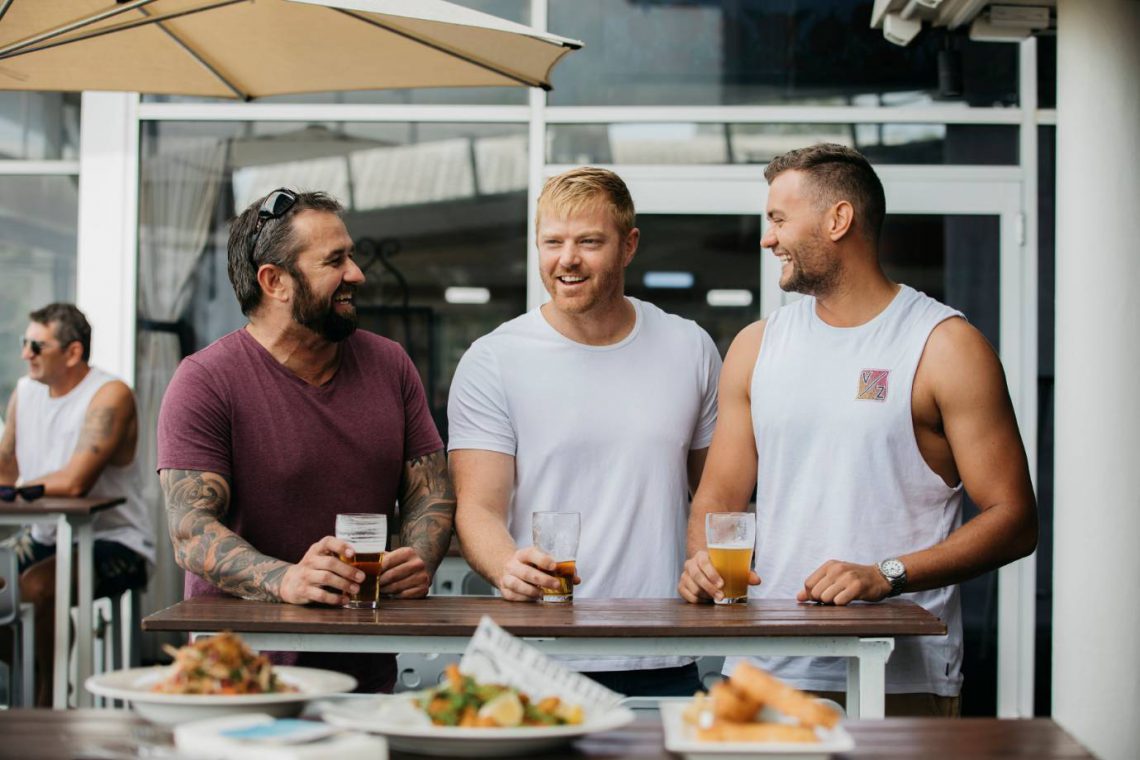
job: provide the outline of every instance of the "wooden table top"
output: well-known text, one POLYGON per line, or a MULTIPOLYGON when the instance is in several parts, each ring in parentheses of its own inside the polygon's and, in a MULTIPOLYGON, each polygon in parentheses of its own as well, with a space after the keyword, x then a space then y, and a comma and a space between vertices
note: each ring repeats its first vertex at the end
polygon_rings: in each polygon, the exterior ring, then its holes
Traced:
POLYGON ((47 514, 87 515, 125 503, 125 497, 80 497, 76 498, 58 497, 45 497, 29 502, 18 497, 13 502, 0 501, 0 515, 25 515, 42 513, 47 514))
MULTIPOLYGON (((1050 719, 1002 720, 991 718, 964 719, 889 719, 878 721, 854 721, 844 724, 857 745, 853 752, 834 756, 839 759, 920 757, 937 758, 1093 758, 1088 751, 1050 719)), ((170 746, 170 732, 148 724, 128 711, 92 710, 55 711, 39 709, 0 711, 0 758, 58 760, 86 757, 139 756, 141 748, 153 745, 170 746)), ((646 760, 677 760, 678 756, 665 751, 660 720, 654 712, 642 713, 629 727, 586 737, 570 747, 533 756, 535 760, 617 760, 621 758, 640 758, 646 760)), ((392 760, 412 760, 421 756, 392 751, 392 760)))
POLYGON ((306 606, 247 601, 231 597, 200 597, 180 602, 143 619, 144 631, 231 631, 255 633, 292 633, 427 636, 472 636, 482 616, 490 615, 498 625, 517 636, 636 638, 675 636, 713 637, 756 636, 870 637, 946 634, 945 623, 909 600, 894 599, 875 604, 858 604, 841 607, 797 603, 793 600, 754 600, 745 605, 691 605, 679 599, 580 599, 567 606, 512 602, 490 597, 437 596, 418 600, 383 599, 378 610, 355 610, 312 605, 306 606))

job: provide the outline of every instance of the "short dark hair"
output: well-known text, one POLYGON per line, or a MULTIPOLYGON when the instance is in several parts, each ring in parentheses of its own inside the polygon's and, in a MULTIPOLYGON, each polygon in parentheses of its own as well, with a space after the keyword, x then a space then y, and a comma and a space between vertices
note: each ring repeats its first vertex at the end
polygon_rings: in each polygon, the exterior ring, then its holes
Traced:
POLYGON ((793 170, 804 172, 809 178, 820 202, 830 204, 843 200, 850 202, 854 208, 857 221, 867 239, 874 244, 878 241, 885 215, 885 194, 880 180, 865 157, 854 149, 834 143, 822 143, 790 151, 774 158, 766 167, 764 175, 769 184, 782 173, 793 170))
POLYGON ((258 267, 266 263, 282 267, 292 276, 297 277, 296 260, 303 243, 294 233, 292 220, 300 211, 313 210, 335 214, 339 217, 345 212, 342 204, 325 192, 295 192, 296 202, 281 217, 267 220, 263 223, 254 250, 250 251, 250 239, 257 223, 259 210, 268 195, 258 198, 231 222, 228 243, 228 274, 243 313, 248 316, 261 304, 262 293, 256 277, 258 267))
POLYGON ((91 327, 85 315, 72 303, 55 302, 29 313, 29 319, 33 322, 51 327, 55 338, 60 342, 62 349, 74 342, 80 342, 82 346, 82 360, 87 363, 90 357, 91 335, 91 327))

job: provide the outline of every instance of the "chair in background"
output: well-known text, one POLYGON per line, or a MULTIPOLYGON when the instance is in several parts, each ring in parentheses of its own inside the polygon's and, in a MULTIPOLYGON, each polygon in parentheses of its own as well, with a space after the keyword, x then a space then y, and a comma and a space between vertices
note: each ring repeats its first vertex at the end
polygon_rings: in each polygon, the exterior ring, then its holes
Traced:
POLYGON ((0 547, 0 626, 12 628, 12 646, 9 690, 11 706, 33 707, 35 703, 34 696, 34 628, 33 605, 20 602, 18 561, 14 551, 9 548, 0 547))

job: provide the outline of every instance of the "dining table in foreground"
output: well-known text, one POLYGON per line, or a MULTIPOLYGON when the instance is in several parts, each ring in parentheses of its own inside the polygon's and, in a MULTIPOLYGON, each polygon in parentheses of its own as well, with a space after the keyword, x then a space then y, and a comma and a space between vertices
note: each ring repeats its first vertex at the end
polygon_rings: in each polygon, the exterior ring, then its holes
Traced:
MULTIPOLYGON (((994 718, 938 719, 901 718, 871 721, 849 721, 844 725, 856 744, 852 752, 832 756, 837 760, 864 758, 1016 758, 1055 759, 1094 758, 1086 749, 1050 719, 998 719, 994 718)), ((125 710, 10 710, 0 712, 0 758, 39 758, 43 760, 70 760, 74 758, 143 757, 168 757, 156 749, 171 746, 170 731, 149 724, 125 710)), ((565 748, 530 755, 531 760, 676 760, 678 756, 665 750, 661 721, 655 712, 643 712, 628 727, 590 735, 565 748)), ((424 756, 392 751, 390 760, 413 760, 424 756)))
MULTIPOLYGON (((71 545, 73 538, 77 549, 77 582, 76 659, 77 680, 81 685, 92 672, 93 654, 92 636, 93 624, 93 550, 94 546, 93 519, 96 513, 126 502, 123 497, 44 497, 31 502, 18 499, 12 502, 0 502, 0 525, 21 525, 40 524, 56 526, 57 545, 71 545)), ((53 685, 52 692, 52 706, 58 709, 67 708, 70 635, 72 552, 62 552, 56 556, 56 576, 53 685)), ((77 694, 77 705, 88 708, 92 703, 90 694, 80 687, 77 694)))
POLYGON ((847 710, 852 717, 880 718, 884 717, 885 665, 899 636, 946 635, 946 624, 913 602, 897 598, 874 604, 854 604, 842 607, 798 603, 793 600, 751 600, 746 605, 691 605, 679 599, 577 599, 572 604, 548 605, 511 602, 492 597, 437 596, 416 600, 382 599, 379 609, 365 610, 255 602, 228 597, 202 597, 186 600, 144 618, 143 630, 206 635, 228 630, 239 633, 255 649, 267 651, 337 651, 409 653, 462 653, 483 615, 546 654, 584 657, 613 655, 676 656, 773 655, 848 657, 847 710))

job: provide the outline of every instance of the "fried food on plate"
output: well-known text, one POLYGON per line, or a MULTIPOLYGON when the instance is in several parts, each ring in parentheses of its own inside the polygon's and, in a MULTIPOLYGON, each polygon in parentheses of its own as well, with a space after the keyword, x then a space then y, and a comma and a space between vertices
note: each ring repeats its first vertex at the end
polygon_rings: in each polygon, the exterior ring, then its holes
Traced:
POLYGON ((699 741, 730 742, 755 742, 760 743, 769 742, 813 743, 819 741, 813 729, 806 726, 766 722, 744 722, 718 721, 708 728, 697 727, 696 734, 699 741))
POLYGON ((713 685, 709 691, 709 698, 712 703, 713 714, 717 720, 739 723, 746 723, 754 720, 762 704, 735 688, 730 681, 722 681, 713 685))
POLYGON ((746 662, 742 662, 733 672, 730 678, 730 682, 734 691, 745 698, 764 706, 770 707, 810 727, 819 726, 830 728, 837 724, 840 716, 834 709, 819 702, 809 695, 789 685, 760 669, 746 662))

